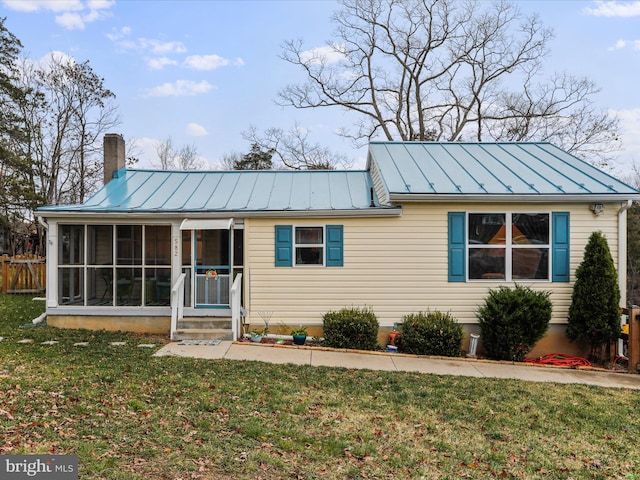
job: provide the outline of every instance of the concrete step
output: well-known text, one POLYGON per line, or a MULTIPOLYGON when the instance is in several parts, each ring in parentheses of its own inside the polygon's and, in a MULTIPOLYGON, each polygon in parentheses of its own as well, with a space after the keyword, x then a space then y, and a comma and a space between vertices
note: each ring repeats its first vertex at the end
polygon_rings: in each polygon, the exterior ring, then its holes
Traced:
POLYGON ((174 340, 233 340, 232 329, 215 329, 211 328, 199 329, 191 328, 189 329, 177 329, 174 335, 174 340))
POLYGON ((231 319, 227 317, 187 317, 177 321, 177 329, 183 330, 196 329, 210 329, 231 330, 232 328, 231 319))

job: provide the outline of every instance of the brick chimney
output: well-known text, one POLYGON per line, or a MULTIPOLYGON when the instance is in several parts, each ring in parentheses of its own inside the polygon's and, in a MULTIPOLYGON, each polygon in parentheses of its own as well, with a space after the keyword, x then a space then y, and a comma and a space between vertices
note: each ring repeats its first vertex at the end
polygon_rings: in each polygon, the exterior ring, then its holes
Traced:
POLYGON ((105 134, 103 143, 104 153, 104 163, 103 167, 104 171, 104 183, 105 185, 113 178, 115 173, 125 167, 125 142, 123 138, 120 134, 105 134))

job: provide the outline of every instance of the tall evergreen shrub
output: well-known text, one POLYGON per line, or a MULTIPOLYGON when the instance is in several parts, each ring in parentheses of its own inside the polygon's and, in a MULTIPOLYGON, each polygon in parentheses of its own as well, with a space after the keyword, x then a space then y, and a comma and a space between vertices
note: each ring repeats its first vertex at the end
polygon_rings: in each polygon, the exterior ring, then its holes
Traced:
POLYGON ((620 314, 619 310, 620 294, 616 269, 606 239, 602 233, 598 231, 592 234, 585 248, 583 261, 576 270, 576 277, 568 317, 567 337, 571 340, 584 340, 590 343, 591 349, 591 355, 594 359, 601 360, 603 356, 601 352, 603 347, 608 355, 610 342, 616 340, 620 334, 620 314))
POLYGON ((481 331, 482 343, 487 357, 496 360, 503 360, 522 361, 537 341, 543 337, 547 330, 552 311, 552 305, 549 299, 550 291, 535 291, 528 287, 517 285, 513 289, 502 286, 495 290, 490 290, 483 306, 479 308, 477 315, 478 321, 481 331))

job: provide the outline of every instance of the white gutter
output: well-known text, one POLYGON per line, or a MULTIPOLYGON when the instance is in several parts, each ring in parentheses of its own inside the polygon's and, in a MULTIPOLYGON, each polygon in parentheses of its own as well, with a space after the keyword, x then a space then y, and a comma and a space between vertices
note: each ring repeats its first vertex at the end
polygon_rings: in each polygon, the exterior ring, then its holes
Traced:
POLYGON ((38 222, 42 225, 44 229, 48 232, 49 228, 49 227, 48 223, 44 220, 42 216, 38 216, 38 222))
POLYGON ((457 194, 453 193, 445 194, 420 194, 398 193, 391 193, 389 197, 390 201, 399 203, 420 202, 469 202, 498 203, 529 202, 527 203, 606 203, 620 201, 627 201, 630 197, 634 200, 640 201, 640 195, 636 194, 457 194))
POLYGON ((621 207, 618 211, 618 280, 620 292, 620 307, 625 309, 626 303, 626 286, 627 280, 626 276, 627 266, 627 219, 626 212, 632 205, 632 200, 627 200, 626 204, 623 203, 621 207))
POLYGON ((49 217, 59 219, 72 219, 77 220, 79 216, 90 218, 96 217, 96 221, 104 222, 106 218, 113 219, 125 219, 132 223, 134 218, 154 218, 154 223, 161 223, 165 218, 176 219, 182 219, 186 217, 190 219, 204 218, 211 219, 228 219, 232 216, 236 220, 248 218, 330 218, 375 217, 395 217, 403 215, 401 207, 380 207, 369 209, 343 210, 289 210, 267 211, 253 211, 249 212, 229 211, 195 212, 189 211, 179 212, 139 211, 113 211, 105 210, 97 211, 88 210, 56 211, 46 212, 49 217))

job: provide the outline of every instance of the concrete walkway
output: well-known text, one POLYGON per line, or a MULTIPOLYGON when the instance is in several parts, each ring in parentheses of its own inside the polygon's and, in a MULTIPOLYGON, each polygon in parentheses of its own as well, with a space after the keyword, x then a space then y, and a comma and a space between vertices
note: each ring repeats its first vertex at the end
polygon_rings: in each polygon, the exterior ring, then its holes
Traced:
POLYGON ((444 359, 398 354, 353 352, 288 346, 241 343, 223 341, 217 345, 181 345, 177 342, 168 343, 153 356, 172 356, 208 359, 223 359, 241 361, 258 361, 279 364, 288 364, 337 367, 386 371, 400 371, 446 375, 456 375, 474 377, 511 378, 528 381, 582 384, 621 388, 640 389, 640 375, 589 369, 577 369, 526 365, 507 362, 484 361, 458 358, 444 359))

